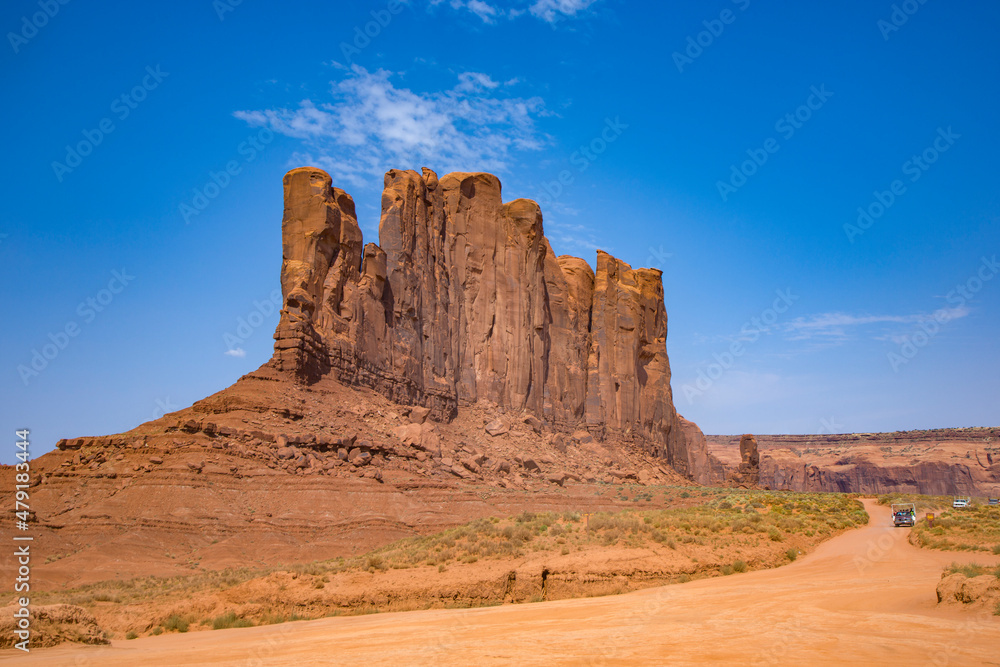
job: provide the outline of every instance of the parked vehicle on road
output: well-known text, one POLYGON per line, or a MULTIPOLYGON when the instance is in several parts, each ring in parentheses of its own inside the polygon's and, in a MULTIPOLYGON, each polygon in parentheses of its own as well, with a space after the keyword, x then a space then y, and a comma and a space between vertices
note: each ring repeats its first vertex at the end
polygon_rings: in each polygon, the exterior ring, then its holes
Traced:
POLYGON ((967 497, 960 497, 956 496, 953 501, 953 508, 964 508, 968 507, 971 503, 971 498, 967 497))

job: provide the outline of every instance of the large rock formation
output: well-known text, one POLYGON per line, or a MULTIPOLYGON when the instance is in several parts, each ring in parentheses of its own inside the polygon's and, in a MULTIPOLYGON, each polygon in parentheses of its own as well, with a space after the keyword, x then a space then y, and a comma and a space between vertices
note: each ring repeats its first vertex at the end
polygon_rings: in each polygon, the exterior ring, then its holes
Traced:
MULTIPOLYGON (((273 358, 226 389, 119 435, 60 439, 56 449, 32 461, 33 542, 42 553, 62 555, 33 569, 33 586, 50 587, 116 578, 189 574, 192 561, 207 569, 300 562, 354 555, 408 536, 436 532, 476 518, 529 511, 603 511, 623 506, 611 484, 680 485, 704 478, 710 466, 703 433, 676 414, 671 399, 663 290, 658 271, 632 268, 601 252, 594 272, 584 260, 555 256, 544 236, 538 205, 525 199, 503 204, 498 179, 486 174, 451 174, 439 180, 430 172, 388 172, 378 244, 363 244, 352 200, 318 169, 295 169, 286 176, 281 280, 284 298, 273 358)), ((14 467, 0 466, 0 489, 14 489, 14 467)))
POLYGON ((557 429, 569 431, 584 426, 599 438, 624 438, 661 457, 682 474, 701 480, 708 474, 704 439, 691 424, 686 435, 673 405, 666 348, 667 322, 660 271, 634 268, 599 250, 595 272, 580 258, 555 255, 543 233, 541 209, 525 198, 503 204, 499 179, 486 173, 451 173, 439 179, 435 173, 391 170, 386 174, 378 244, 363 244, 352 198, 334 186, 325 171, 309 167, 291 170, 284 178, 283 259, 281 282, 285 302, 277 332, 273 368, 292 372, 306 384, 332 373, 339 381, 370 387, 399 403, 424 405, 436 420, 450 420, 460 407, 480 403, 536 415, 557 429))

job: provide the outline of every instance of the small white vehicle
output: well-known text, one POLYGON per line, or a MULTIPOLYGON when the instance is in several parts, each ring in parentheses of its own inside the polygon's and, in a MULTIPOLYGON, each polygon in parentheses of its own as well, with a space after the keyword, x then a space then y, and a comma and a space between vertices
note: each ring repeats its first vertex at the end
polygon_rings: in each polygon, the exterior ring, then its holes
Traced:
POLYGON ((953 508, 965 508, 969 506, 972 498, 966 497, 955 497, 953 500, 953 508))
POLYGON ((893 523, 895 527, 911 527, 915 526, 916 516, 915 504, 911 503, 893 503, 891 508, 893 519, 893 523))

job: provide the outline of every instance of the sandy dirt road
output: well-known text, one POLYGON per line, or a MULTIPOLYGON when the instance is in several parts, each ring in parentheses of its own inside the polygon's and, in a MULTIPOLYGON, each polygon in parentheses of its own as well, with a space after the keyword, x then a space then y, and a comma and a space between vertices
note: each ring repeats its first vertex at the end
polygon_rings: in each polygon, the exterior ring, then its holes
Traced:
POLYGON ((996 562, 996 558, 916 549, 905 540, 910 530, 891 527, 888 509, 867 501, 871 524, 823 543, 813 554, 785 567, 634 592, 625 595, 465 610, 433 610, 330 619, 224 631, 209 631, 114 642, 113 647, 61 647, 34 651, 25 658, 5 651, 0 660, 11 664, 106 665, 359 665, 662 665, 747 664, 770 665, 1000 665, 1000 618, 936 605, 935 590, 942 568, 952 561, 996 562))

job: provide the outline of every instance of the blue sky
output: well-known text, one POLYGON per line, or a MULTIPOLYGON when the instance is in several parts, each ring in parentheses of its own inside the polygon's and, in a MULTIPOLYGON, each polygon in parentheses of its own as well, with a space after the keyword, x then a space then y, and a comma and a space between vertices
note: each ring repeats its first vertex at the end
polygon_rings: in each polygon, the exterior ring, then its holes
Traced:
MULTIPOLYGON (((32 429, 36 456, 64 437, 120 432, 221 389, 270 358, 280 263, 281 176, 291 167, 318 164, 355 198, 366 240, 376 240, 382 174, 389 168, 492 171, 502 179, 505 198, 530 197, 540 202, 555 251, 594 260, 599 247, 634 265, 662 268, 670 326, 668 344, 677 409, 709 433, 850 432, 997 424, 1000 312, 997 131, 1000 5, 987 2, 766 3, 749 0, 653 5, 612 0, 428 1, 321 4, 221 0, 162 4, 16 1, 0 10, 5 159, 0 164, 6 202, 0 213, 0 266, 3 273, 2 426, 32 429)), ((14 446, 0 451, 0 461, 13 461, 14 446)))

